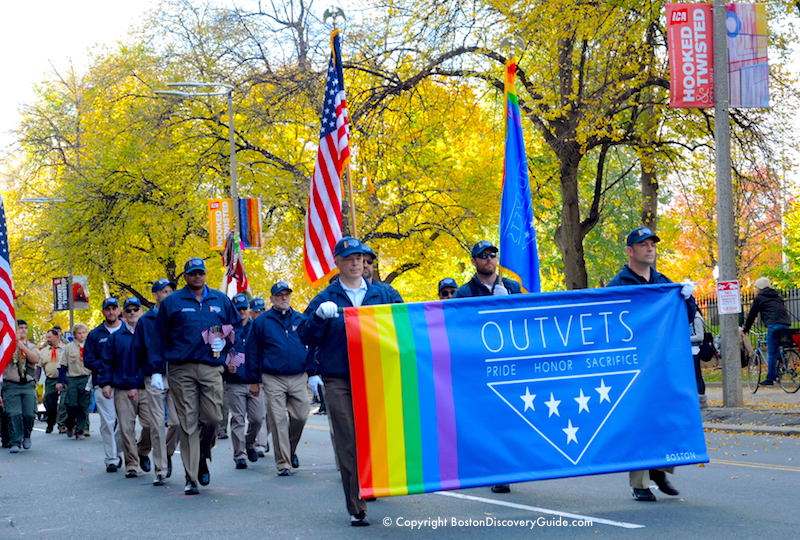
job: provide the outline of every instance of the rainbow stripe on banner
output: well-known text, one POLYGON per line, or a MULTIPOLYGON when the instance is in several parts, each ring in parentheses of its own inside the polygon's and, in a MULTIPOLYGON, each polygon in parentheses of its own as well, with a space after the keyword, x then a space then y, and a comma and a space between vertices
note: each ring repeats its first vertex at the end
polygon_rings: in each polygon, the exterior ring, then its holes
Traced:
POLYGON ((244 249, 262 249, 262 244, 261 207, 260 198, 240 198, 238 202, 239 204, 239 220, 241 242, 244 249))
POLYGON ((441 302, 422 304, 398 304, 345 309, 345 322, 347 326, 355 423, 362 497, 401 495, 459 488, 456 425, 451 378, 451 357, 441 302), (420 412, 436 410, 436 416, 420 412))

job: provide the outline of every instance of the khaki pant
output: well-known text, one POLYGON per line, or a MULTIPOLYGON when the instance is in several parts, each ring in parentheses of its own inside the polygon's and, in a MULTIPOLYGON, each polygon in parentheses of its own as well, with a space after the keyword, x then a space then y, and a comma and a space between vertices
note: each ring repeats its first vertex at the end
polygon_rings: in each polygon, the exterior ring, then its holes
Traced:
POLYGON ((201 458, 210 459, 212 447, 216 438, 217 428, 222 418, 222 367, 191 362, 184 364, 169 364, 168 369, 168 382, 180 426, 180 434, 181 456, 187 478, 197 483, 199 462, 201 458))
POLYGON ((114 464, 118 464, 119 454, 122 448, 114 401, 114 396, 115 392, 112 387, 112 398, 104 398, 101 388, 96 386, 95 389, 95 407, 100 419, 100 432, 102 439, 105 455, 105 465, 114 464))
POLYGON ((233 460, 247 458, 246 450, 254 447, 258 433, 264 420, 265 414, 263 392, 256 397, 249 393, 250 384, 225 383, 230 419, 230 433, 233 449, 233 460), (247 422, 247 430, 245 435, 245 418, 247 422))
POLYGON ((325 386, 329 416, 334 432, 334 449, 339 467, 348 511, 352 516, 366 511, 366 502, 360 498, 355 442, 355 431, 350 380, 346 378, 326 378, 322 379, 325 386))
POLYGON ((291 375, 279 375, 263 374, 263 383, 268 412, 267 417, 272 434, 274 458, 277 469, 289 468, 291 457, 295 453, 309 413, 310 407, 308 393, 306 389, 308 378, 305 373, 291 375))
MULTIPOLYGON (((629 483, 632 488, 639 489, 649 489, 650 485, 650 478, 648 470, 629 471, 629 483)), ((667 473, 674 474, 674 467, 656 469, 667 473)))
POLYGON ((174 454, 178 431, 178 425, 177 416, 173 409, 169 411, 167 421, 165 426, 165 405, 168 398, 169 389, 165 378, 165 389, 161 390, 152 386, 150 377, 145 378, 145 389, 140 392, 145 394, 149 405, 146 410, 150 443, 152 447, 154 470, 155 474, 166 474, 167 464, 167 456, 174 454))
POLYGON ((37 401, 36 390, 36 385, 34 381, 22 384, 5 381, 2 384, 2 397, 4 401, 4 410, 8 420, 8 442, 10 446, 22 446, 23 438, 30 438, 36 416, 36 405, 37 401))
POLYGON ((128 390, 115 389, 114 401, 121 439, 126 471, 139 471, 139 460, 140 450, 136 440, 136 420, 138 416, 143 429, 148 425, 148 418, 150 414, 150 403, 147 392, 139 388, 137 400, 133 400, 128 397, 128 390))

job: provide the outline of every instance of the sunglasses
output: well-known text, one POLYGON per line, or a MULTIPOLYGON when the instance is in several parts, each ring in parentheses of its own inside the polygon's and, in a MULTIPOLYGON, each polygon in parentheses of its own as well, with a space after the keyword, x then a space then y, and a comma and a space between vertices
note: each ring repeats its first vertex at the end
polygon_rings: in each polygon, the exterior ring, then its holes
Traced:
POLYGON ((493 252, 484 252, 480 254, 475 258, 482 259, 493 259, 497 257, 497 253, 493 252))
POLYGON ((248 311, 249 309, 249 307, 240 307, 236 309, 241 312, 242 311, 248 311))
POLYGON ((132 313, 137 312, 141 309, 137 307, 133 307, 135 308, 127 308, 124 310, 126 314, 127 313, 132 313))
POLYGON ((451 297, 455 294, 454 293, 453 291, 441 291, 439 294, 440 298, 451 297))

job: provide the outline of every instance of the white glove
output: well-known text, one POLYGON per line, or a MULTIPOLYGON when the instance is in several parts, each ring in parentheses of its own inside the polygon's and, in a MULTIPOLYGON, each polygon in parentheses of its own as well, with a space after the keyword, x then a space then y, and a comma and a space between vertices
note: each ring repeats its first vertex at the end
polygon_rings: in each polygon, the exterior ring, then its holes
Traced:
POLYGON ((223 338, 217 337, 212 340, 210 346, 211 344, 211 349, 214 353, 218 353, 222 351, 225 345, 225 341, 223 338))
POLYGON ((681 296, 682 295, 684 299, 688 299, 693 293, 695 289, 695 283, 687 279, 682 282, 681 296))
POLYGON ((153 373, 151 376, 151 386, 159 390, 163 390, 165 389, 162 375, 158 373, 153 373))
POLYGON ((327 301, 320 304, 315 313, 319 317, 323 319, 328 319, 338 317, 338 307, 333 301, 327 301))
POLYGON ((308 385, 314 396, 319 397, 319 388, 324 386, 322 380, 319 376, 315 375, 308 378, 308 385))

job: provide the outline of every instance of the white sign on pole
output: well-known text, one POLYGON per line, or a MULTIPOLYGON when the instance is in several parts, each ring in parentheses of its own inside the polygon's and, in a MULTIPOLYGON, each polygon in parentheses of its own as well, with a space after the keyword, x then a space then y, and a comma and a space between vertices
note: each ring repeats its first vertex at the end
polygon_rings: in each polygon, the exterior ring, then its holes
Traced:
POLYGON ((738 280, 732 280, 728 281, 717 281, 718 314, 732 314, 741 313, 742 309, 741 304, 740 289, 738 280))

